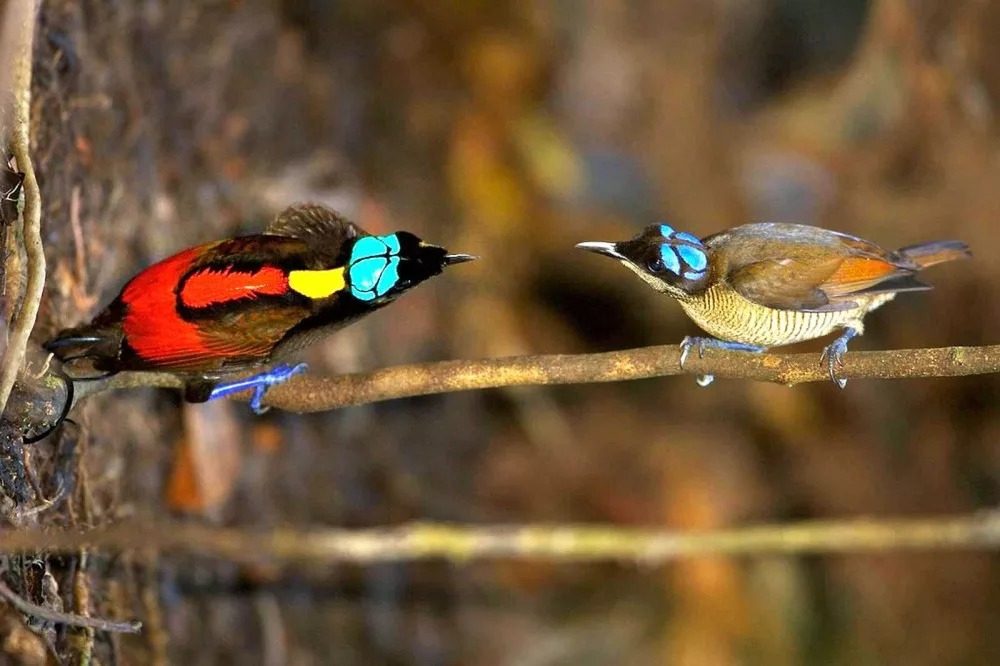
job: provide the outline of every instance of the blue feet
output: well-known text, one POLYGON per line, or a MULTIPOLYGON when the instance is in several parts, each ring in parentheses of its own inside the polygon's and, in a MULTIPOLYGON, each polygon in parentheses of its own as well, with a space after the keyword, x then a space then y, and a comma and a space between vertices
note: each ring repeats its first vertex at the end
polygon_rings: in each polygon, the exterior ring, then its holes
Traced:
MULTIPOLYGON (((680 345, 681 352, 680 363, 682 370, 692 348, 696 348, 699 359, 704 357, 705 348, 719 349, 733 351, 743 351, 753 353, 763 353, 767 348, 742 343, 719 340, 714 338, 687 336, 682 341, 680 345)), ((699 386, 706 387, 714 381, 714 375, 699 375, 696 380, 699 386)))
POLYGON ((707 348, 734 351, 742 351, 754 353, 763 353, 767 348, 742 343, 725 341, 712 338, 687 336, 682 341, 680 345, 681 351, 680 364, 683 369, 685 363, 692 348, 697 348, 698 358, 703 358, 705 349, 707 348))
POLYGON ((842 335, 825 348, 821 356, 820 362, 827 362, 830 378, 841 389, 845 388, 847 380, 837 376, 836 371, 837 367, 843 367, 843 357, 846 353, 848 349, 848 342, 860 334, 856 329, 849 327, 845 327, 843 331, 842 335))
POLYGON ((266 412, 268 408, 262 405, 262 400, 268 388, 276 384, 283 383, 293 376, 304 372, 307 368, 307 364, 300 363, 294 366, 283 364, 277 366, 272 369, 247 378, 218 384, 211 391, 207 400, 211 400, 231 395, 249 389, 254 389, 254 393, 250 403, 251 409, 258 415, 266 412))

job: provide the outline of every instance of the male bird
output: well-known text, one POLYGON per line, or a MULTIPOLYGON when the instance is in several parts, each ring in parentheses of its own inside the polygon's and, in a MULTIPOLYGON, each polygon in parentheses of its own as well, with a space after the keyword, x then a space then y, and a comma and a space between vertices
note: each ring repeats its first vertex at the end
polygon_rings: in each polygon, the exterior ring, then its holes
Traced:
POLYGON ((639 236, 624 242, 584 242, 576 247, 615 258, 658 291, 674 296, 691 319, 715 338, 686 337, 682 343, 681 367, 693 346, 702 357, 705 347, 755 352, 820 337, 839 329, 842 334, 822 352, 832 380, 843 389, 847 380, 837 377, 836 368, 842 365, 849 341, 864 332, 863 316, 894 298, 898 292, 927 290, 931 287, 915 280, 915 274, 928 266, 972 255, 967 245, 957 241, 938 241, 890 251, 868 241, 842 233, 805 225, 782 223, 753 223, 730 229, 701 239, 663 224, 648 226, 639 236))
POLYGON ((129 281, 111 304, 88 324, 61 332, 44 346, 65 363, 86 358, 94 370, 108 374, 124 371, 162 371, 186 378, 188 400, 202 401, 253 388, 252 408, 259 413, 265 389, 305 369, 305 365, 283 365, 243 380, 219 383, 224 376, 274 362, 384 306, 448 266, 476 259, 468 254, 451 254, 404 231, 372 236, 325 206, 303 205, 285 209, 264 233, 209 243, 180 252, 145 269, 129 281))

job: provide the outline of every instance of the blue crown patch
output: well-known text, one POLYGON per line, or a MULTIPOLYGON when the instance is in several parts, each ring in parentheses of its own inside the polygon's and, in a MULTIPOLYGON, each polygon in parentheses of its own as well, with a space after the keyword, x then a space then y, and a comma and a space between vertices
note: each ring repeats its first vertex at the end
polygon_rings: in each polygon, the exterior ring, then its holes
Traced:
POLYGON ((349 262, 348 274, 352 296, 363 301, 370 301, 383 296, 393 288, 399 280, 398 270, 400 246, 398 238, 394 233, 383 236, 367 236, 359 239, 353 247, 349 262))
POLYGON ((661 244, 660 249, 660 258, 664 268, 677 275, 692 280, 696 280, 704 276, 708 266, 708 258, 702 241, 692 234, 685 232, 677 232, 668 225, 662 223, 659 227, 659 233, 669 241, 661 244))

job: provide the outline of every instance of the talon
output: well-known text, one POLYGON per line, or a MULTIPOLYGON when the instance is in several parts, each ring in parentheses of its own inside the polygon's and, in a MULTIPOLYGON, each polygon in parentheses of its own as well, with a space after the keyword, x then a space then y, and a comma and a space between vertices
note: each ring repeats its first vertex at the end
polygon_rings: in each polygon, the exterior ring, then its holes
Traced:
POLYGON ((831 381, 843 389, 846 384, 846 380, 837 377, 836 370, 838 363, 842 366, 842 356, 846 349, 846 343, 842 343, 841 339, 838 339, 825 348, 821 355, 820 364, 826 363, 831 381))
POLYGON ((699 360, 704 358, 705 340, 706 339, 692 336, 686 336, 682 341, 680 345, 681 349, 680 367, 683 369, 691 351, 692 347, 696 348, 699 360))
POLYGON ((250 402, 250 408, 257 416, 266 413, 270 408, 261 404, 266 391, 266 387, 262 385, 255 387, 253 396, 250 402))
POLYGON ((691 344, 691 336, 686 336, 680 344, 681 355, 680 356, 680 367, 683 369, 688 356, 690 352, 691 344))
POLYGON ((842 389, 846 387, 847 379, 838 377, 837 372, 837 367, 844 368, 844 362, 843 358, 848 349, 848 342, 859 334, 856 329, 849 327, 845 327, 843 334, 824 349, 820 359, 821 364, 825 361, 828 369, 829 375, 834 384, 842 389))

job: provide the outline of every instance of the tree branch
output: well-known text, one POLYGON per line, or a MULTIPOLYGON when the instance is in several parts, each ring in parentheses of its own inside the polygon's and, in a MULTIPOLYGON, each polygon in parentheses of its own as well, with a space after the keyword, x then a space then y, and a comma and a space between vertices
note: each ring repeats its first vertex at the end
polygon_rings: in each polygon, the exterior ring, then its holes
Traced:
POLYGON ((89 548, 119 551, 139 549, 199 554, 238 562, 368 562, 439 559, 461 562, 473 559, 512 558, 570 562, 612 560, 656 564, 695 556, 871 552, 954 549, 1000 550, 1000 512, 990 511, 967 516, 902 520, 813 521, 781 526, 762 526, 699 532, 686 532, 589 525, 531 525, 483 526, 416 523, 394 527, 355 530, 335 529, 311 530, 279 529, 264 531, 214 528, 195 524, 123 524, 84 532, 30 531, 0 531, 0 551, 34 550, 68 552, 89 548))
POLYGON ((45 282, 46 265, 41 235, 41 208, 40 193, 30 156, 30 120, 33 43, 39 0, 23 0, 11 6, 18 8, 8 13, 7 20, 20 20, 18 36, 21 40, 14 65, 14 131, 12 137, 12 151, 17 162, 17 169, 25 174, 23 182, 24 204, 22 215, 27 278, 21 300, 0 373, 0 415, 4 412, 10 393, 23 362, 28 341, 36 320, 45 282))
MULTIPOLYGON (((718 378, 755 380, 791 385, 807 382, 830 381, 825 364, 821 366, 819 353, 780 355, 708 350, 702 360, 693 353, 681 370, 679 346, 669 345, 593 354, 520 356, 475 360, 450 361, 390 367, 369 372, 330 377, 302 375, 269 390, 264 403, 292 412, 314 412, 407 397, 468 390, 527 385, 549 385, 612 382, 682 374, 711 374, 718 378)), ((840 376, 848 378, 873 378, 886 379, 967 376, 1000 372, 1000 345, 981 347, 959 347, 847 353, 840 376)), ((183 380, 170 375, 147 373, 123 373, 104 380, 83 383, 77 386, 77 399, 105 390, 148 386, 182 388, 183 380)))
POLYGON ((141 631, 142 623, 138 621, 129 621, 119 622, 53 610, 30 602, 20 597, 4 583, 0 580, 0 597, 5 600, 22 613, 55 623, 110 632, 127 633, 137 633, 141 631))

